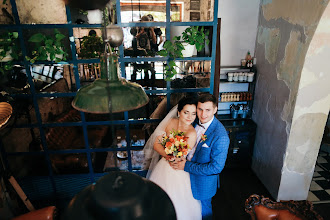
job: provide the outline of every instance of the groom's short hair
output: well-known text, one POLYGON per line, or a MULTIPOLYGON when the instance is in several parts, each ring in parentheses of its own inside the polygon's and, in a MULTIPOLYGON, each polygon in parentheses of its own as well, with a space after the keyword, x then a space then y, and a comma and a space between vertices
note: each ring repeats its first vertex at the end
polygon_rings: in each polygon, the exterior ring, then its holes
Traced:
POLYGON ((199 102, 203 103, 208 102, 212 102, 215 108, 217 105, 217 101, 215 96, 209 93, 205 93, 200 95, 199 94, 198 101, 199 102))

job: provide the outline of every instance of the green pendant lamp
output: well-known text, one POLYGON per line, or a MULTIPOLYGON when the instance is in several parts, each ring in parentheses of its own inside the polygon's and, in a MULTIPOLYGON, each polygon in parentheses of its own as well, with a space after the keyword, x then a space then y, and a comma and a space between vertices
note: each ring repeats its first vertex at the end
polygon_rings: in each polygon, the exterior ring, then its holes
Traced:
POLYGON ((83 112, 104 114, 107 113, 114 113, 132 110, 139 108, 147 104, 149 100, 141 85, 129 81, 119 76, 118 69, 118 62, 117 55, 112 54, 110 45, 108 41, 105 42, 105 51, 104 55, 101 59, 101 78, 96 80, 91 84, 78 89, 77 94, 72 102, 72 106, 76 109, 83 112))

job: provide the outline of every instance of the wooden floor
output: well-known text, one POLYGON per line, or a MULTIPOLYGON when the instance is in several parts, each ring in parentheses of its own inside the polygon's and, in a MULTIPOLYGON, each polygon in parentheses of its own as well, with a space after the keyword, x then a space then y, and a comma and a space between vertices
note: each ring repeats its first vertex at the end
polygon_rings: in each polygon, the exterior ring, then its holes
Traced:
MULTIPOLYGON (((257 194, 274 199, 256 176, 251 169, 224 169, 220 175, 220 180, 221 184, 220 188, 217 193, 213 198, 212 202, 213 206, 213 219, 220 220, 251 220, 250 216, 244 211, 245 205, 245 201, 249 196, 253 194, 257 194)), ((330 219, 330 203, 326 204, 314 204, 314 208, 325 220, 330 219)))
POLYGON ((256 194, 263 195, 267 197, 272 198, 266 189, 255 175, 250 169, 224 169, 220 175, 220 188, 217 193, 214 197, 212 202, 213 206, 213 212, 214 219, 229 220, 251 220, 250 216, 245 212, 245 200, 252 194, 256 194))

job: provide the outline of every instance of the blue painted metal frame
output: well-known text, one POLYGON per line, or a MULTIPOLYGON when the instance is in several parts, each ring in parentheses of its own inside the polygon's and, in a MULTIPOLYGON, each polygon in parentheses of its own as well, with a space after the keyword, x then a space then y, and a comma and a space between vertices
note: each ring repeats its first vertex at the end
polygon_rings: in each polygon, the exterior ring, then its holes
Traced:
MULTIPOLYGON (((132 169, 131 154, 131 150, 142 150, 144 147, 130 146, 130 125, 159 122, 160 120, 147 119, 141 120, 132 120, 128 118, 128 112, 124 112, 124 120, 95 121, 91 122, 86 121, 85 114, 81 111, 81 122, 49 123, 43 123, 41 117, 37 100, 42 97, 74 97, 77 92, 59 93, 36 93, 30 70, 30 63, 24 59, 20 64, 24 65, 28 78, 31 94, 12 94, 13 97, 31 98, 36 113, 37 123, 17 126, 15 128, 39 128, 41 139, 44 151, 40 152, 19 152, 11 153, 5 152, 0 140, 0 150, 4 158, 4 162, 8 169, 8 156, 26 156, 43 155, 47 163, 52 191, 52 194, 57 201, 58 197, 56 184, 59 178, 64 177, 88 178, 90 183, 94 183, 97 179, 106 173, 95 173, 92 166, 91 153, 102 152, 116 151, 116 148, 110 148, 94 149, 90 148, 87 133, 87 126, 96 125, 106 125, 110 126, 119 125, 124 125, 127 139, 126 138, 127 146, 119 150, 128 150, 128 171, 137 173, 140 175, 145 175, 145 171, 135 171, 132 169), (71 150, 60 150, 56 151, 48 149, 44 129, 52 127, 66 127, 68 126, 80 126, 83 130, 85 145, 83 149, 71 150), (89 174, 83 174, 59 175, 54 175, 51 164, 50 155, 55 154, 68 154, 71 153, 83 153, 87 155, 89 174)), ((172 93, 193 92, 209 92, 213 94, 216 49, 218 1, 214 0, 214 20, 210 22, 170 22, 170 0, 166 0, 166 22, 125 23, 121 23, 120 8, 120 0, 117 0, 116 8, 118 25, 122 27, 132 27, 136 26, 140 27, 165 26, 166 30, 166 39, 170 39, 170 31, 172 26, 209 26, 213 27, 212 44, 212 52, 211 57, 195 57, 178 59, 179 61, 190 60, 211 61, 211 68, 210 87, 197 89, 170 89, 170 82, 167 82, 166 89, 158 90, 146 90, 145 92, 150 95, 157 94, 166 94, 168 101, 168 111, 170 107, 170 97, 172 93)), ((27 55, 23 37, 23 30, 41 28, 63 28, 69 31, 72 60, 62 63, 67 63, 73 65, 73 70, 77 88, 81 88, 78 70, 78 64, 87 63, 99 63, 100 59, 77 59, 76 50, 73 32, 73 28, 102 28, 102 24, 72 24, 70 9, 66 6, 67 18, 67 24, 21 24, 18 13, 15 0, 10 0, 15 21, 15 25, 0 25, 0 29, 8 29, 18 31, 23 57, 27 55)), ((123 44, 119 48, 120 55, 119 59, 122 76, 126 78, 125 69, 125 63, 147 61, 151 62, 160 61, 166 62, 170 58, 162 57, 144 57, 132 58, 123 56, 124 53, 123 44)), ((52 64, 55 62, 36 62, 36 64, 52 64)))

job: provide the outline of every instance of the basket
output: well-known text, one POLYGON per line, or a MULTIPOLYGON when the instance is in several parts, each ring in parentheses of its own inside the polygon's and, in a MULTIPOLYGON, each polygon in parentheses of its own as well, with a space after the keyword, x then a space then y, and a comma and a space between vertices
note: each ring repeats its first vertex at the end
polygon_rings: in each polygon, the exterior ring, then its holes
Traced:
POLYGON ((0 102, 0 128, 2 128, 7 122, 10 118, 12 114, 12 110, 13 110, 11 105, 9 103, 5 102, 0 102))

